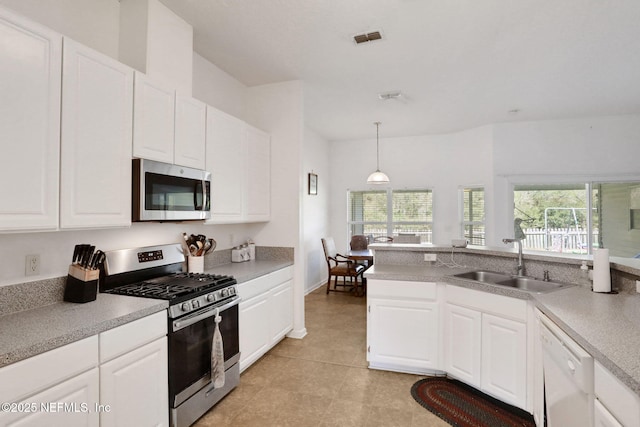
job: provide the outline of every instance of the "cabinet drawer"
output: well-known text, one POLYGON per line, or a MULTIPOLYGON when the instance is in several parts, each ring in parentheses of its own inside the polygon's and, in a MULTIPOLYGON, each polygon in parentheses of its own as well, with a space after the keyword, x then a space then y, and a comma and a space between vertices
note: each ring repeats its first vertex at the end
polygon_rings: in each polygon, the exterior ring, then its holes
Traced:
POLYGON ((436 300, 437 296, 437 287, 436 283, 428 282, 385 280, 368 279, 367 284, 367 295, 371 297, 412 298, 432 300, 436 300))
POLYGON ((594 363, 594 379, 595 393, 596 397, 609 412, 624 426, 640 426, 640 400, 637 395, 600 364, 597 362, 594 363))
POLYGON ((446 301, 457 305, 464 306, 476 309, 486 313, 490 313, 520 321, 527 322, 527 301, 510 297, 474 290, 452 285, 446 285, 446 301))
POLYGON ((238 294, 245 300, 261 294, 270 290, 274 287, 291 279, 292 277, 292 267, 287 267, 276 271, 249 281, 238 284, 238 294))
POLYGON ((125 353, 164 336, 167 334, 167 312, 165 310, 104 332, 99 335, 100 341, 100 363, 103 363, 125 353))
POLYGON ((14 402, 45 389, 90 369, 98 365, 98 336, 93 336, 15 363, 0 369, 0 402, 14 402))

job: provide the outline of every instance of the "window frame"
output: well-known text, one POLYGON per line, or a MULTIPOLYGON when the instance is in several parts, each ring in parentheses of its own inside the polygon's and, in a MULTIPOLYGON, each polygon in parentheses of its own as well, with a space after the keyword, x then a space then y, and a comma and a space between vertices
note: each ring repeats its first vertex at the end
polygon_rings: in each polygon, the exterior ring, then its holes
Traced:
POLYGON ((394 236, 394 225, 425 225, 430 227, 431 235, 431 242, 434 242, 435 205, 434 189, 431 187, 409 188, 392 188, 388 187, 383 189, 374 189, 370 188, 364 189, 347 189, 346 200, 347 209, 346 213, 347 219, 346 223, 347 227, 347 241, 350 241, 352 235, 351 232, 352 225, 386 225, 387 236, 394 236), (393 221, 393 192, 431 192, 431 221, 419 222, 393 221), (351 193, 367 193, 382 192, 386 193, 387 222, 351 221, 351 193))
MULTIPOLYGON (((513 224, 515 218, 514 211, 515 204, 514 193, 516 186, 534 186, 557 185, 584 185, 588 196, 586 205, 587 215, 587 255, 593 255, 594 244, 593 237, 593 190, 595 185, 602 184, 624 182, 640 182, 640 175, 636 174, 628 174, 606 175, 599 174, 587 175, 578 174, 574 175, 559 174, 537 175, 502 175, 506 180, 508 185, 507 202, 509 207, 507 218, 509 224, 513 224)), ((532 251, 543 253, 554 253, 548 251, 529 249, 532 251)))
MULTIPOLYGON (((487 204, 486 203, 486 189, 484 185, 469 185, 459 187, 458 193, 459 197, 459 211, 460 233, 461 238, 466 240, 465 231, 465 226, 482 226, 484 229, 484 236, 482 245, 486 245, 487 237, 487 233, 486 220, 487 216, 486 211, 487 204), (464 213, 465 193, 468 190, 482 190, 483 196, 484 215, 482 221, 466 221, 464 213)), ((470 241, 469 244, 474 245, 474 241, 470 241)))

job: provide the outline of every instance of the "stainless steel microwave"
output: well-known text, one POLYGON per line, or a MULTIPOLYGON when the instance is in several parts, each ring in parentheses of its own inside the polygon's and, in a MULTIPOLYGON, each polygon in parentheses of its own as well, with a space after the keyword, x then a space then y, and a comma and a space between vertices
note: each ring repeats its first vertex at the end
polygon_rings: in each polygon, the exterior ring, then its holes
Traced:
POLYGON ((211 174, 207 171, 180 166, 143 159, 133 159, 132 210, 132 221, 170 221, 203 220, 211 218, 210 186, 211 180, 211 174))

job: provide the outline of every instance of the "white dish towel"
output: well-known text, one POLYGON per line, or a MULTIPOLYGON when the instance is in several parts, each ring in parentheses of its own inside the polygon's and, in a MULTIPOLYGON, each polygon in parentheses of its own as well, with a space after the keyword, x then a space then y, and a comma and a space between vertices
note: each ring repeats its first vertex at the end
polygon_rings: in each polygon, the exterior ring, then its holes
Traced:
POLYGON ((220 388, 224 386, 225 382, 224 355, 223 342, 219 327, 219 323, 223 320, 219 313, 218 309, 216 309, 216 314, 214 319, 215 323, 215 327, 213 337, 211 357, 211 377, 214 388, 220 388))

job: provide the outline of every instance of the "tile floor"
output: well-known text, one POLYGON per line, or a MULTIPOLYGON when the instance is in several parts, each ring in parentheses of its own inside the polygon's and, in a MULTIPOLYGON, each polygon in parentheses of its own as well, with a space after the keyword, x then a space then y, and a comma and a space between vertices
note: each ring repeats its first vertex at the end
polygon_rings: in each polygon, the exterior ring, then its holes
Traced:
POLYGON ((305 308, 307 336, 301 340, 286 338, 266 355, 242 373, 239 386, 195 424, 196 427, 247 426, 294 426, 298 427, 311 426, 417 426, 440 427, 448 425, 415 402, 410 393, 411 386, 420 376, 367 369, 366 354, 366 299, 346 294, 332 293, 326 296, 324 288, 320 288, 306 296, 305 308))

